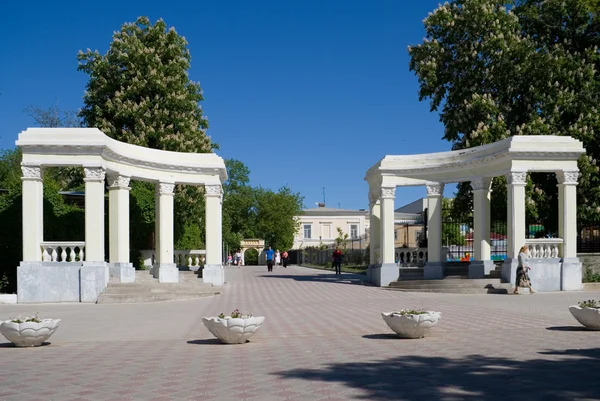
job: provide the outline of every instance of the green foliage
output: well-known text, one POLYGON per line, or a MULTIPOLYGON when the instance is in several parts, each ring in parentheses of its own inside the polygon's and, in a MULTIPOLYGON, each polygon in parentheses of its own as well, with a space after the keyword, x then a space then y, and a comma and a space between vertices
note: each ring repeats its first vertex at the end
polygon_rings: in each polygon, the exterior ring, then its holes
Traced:
POLYGON ((338 227, 337 230, 338 235, 335 240, 336 246, 341 247, 345 250, 347 249, 347 245, 349 236, 348 233, 344 233, 341 228, 338 227))
POLYGON ((8 289, 10 285, 10 280, 9 282, 8 277, 5 272, 0 278, 0 293, 3 293, 4 290, 8 289))
POLYGON ((210 139, 205 133, 208 123, 199 104, 203 99, 201 85, 188 79, 191 58, 185 38, 177 33, 173 27, 167 29, 166 23, 161 18, 153 26, 147 17, 140 17, 133 23, 125 23, 119 32, 115 32, 107 53, 103 55, 96 51, 78 52, 79 70, 89 75, 81 117, 88 126, 97 127, 109 136, 121 141, 151 148, 183 152, 207 153, 211 151, 210 139))
POLYGON ((404 310, 392 312, 392 314, 397 315, 403 315, 401 316, 408 315, 414 315, 427 314, 428 312, 424 310, 420 309, 416 310, 412 309, 402 309, 404 310))
POLYGON ((186 222, 183 226, 182 231, 180 235, 178 235, 178 239, 175 244, 175 249, 182 250, 189 250, 204 249, 204 244, 201 238, 200 224, 196 223, 186 222))
POLYGON ((585 283, 600 282, 600 273, 598 273, 591 269, 590 267, 586 267, 584 271, 583 280, 581 280, 585 283))
POLYGON ((247 265, 258 265, 258 257, 259 255, 257 250, 255 249, 247 249, 244 254, 244 264, 247 265))
POLYGON ((254 222, 254 190, 249 185, 249 177, 250 171, 242 162, 234 159, 226 159, 225 163, 227 170, 228 178, 223 187, 223 240, 230 250, 240 249, 241 240, 245 238, 251 238, 255 236, 253 224, 254 222))
POLYGON ((452 245, 463 246, 467 243, 464 236, 460 230, 459 223, 449 222, 444 222, 442 225, 442 241, 444 245, 452 245))
MULTIPOLYGON (((416 73, 420 83, 419 100, 430 99, 431 111, 438 111, 445 130, 444 138, 453 143, 453 149, 463 149, 493 142, 515 135, 568 135, 583 141, 589 155, 580 158, 579 217, 588 220, 600 220, 600 169, 597 162, 600 151, 600 115, 596 109, 600 99, 598 69, 600 61, 596 0, 520 0, 455 0, 438 7, 424 20, 426 37, 423 43, 409 48, 411 70, 416 73)), ((550 231, 556 230, 555 207, 557 200, 556 180, 546 174, 530 174, 527 190, 527 221, 542 223, 550 231)), ((494 180, 492 200, 492 219, 507 212, 502 200, 505 193, 495 193, 504 180, 494 180)), ((469 195, 468 184, 459 185, 457 201, 463 208, 469 195)))
POLYGON ((293 244, 293 239, 295 234, 299 228, 299 224, 295 217, 299 215, 302 209, 303 198, 297 193, 293 193, 288 186, 284 186, 276 193, 270 190, 259 188, 254 189, 255 211, 254 225, 255 229, 255 235, 259 238, 264 238, 267 244, 274 249, 290 249, 293 244))
POLYGON ((23 318, 20 317, 16 318, 12 318, 9 320, 13 323, 23 323, 28 322, 41 323, 41 320, 39 319, 37 314, 32 316, 27 316, 23 318))
POLYGON ((589 308, 600 309, 600 301, 590 300, 586 300, 588 301, 582 301, 578 303, 579 307, 584 308, 589 308))

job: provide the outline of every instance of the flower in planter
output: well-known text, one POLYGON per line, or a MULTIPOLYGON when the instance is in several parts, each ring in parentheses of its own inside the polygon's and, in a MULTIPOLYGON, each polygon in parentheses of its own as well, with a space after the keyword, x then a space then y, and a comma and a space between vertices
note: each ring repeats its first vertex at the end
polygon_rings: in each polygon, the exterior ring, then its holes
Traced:
POLYGON ((262 325, 265 318, 262 316, 255 316, 251 313, 247 314, 242 313, 239 309, 235 309, 228 317, 223 312, 216 317, 202 318, 202 321, 210 332, 224 343, 233 344, 244 344, 262 325))
POLYGON ((403 310, 391 312, 391 314, 396 315, 418 315, 430 313, 425 310, 421 309, 417 310, 413 309, 401 309, 403 310))
POLYGON ((23 347, 40 346, 56 331, 61 321, 60 319, 39 319, 37 315, 27 316, 24 318, 19 317, 0 322, 0 333, 7 339, 18 347, 23 347))
POLYGON ((584 326, 592 330, 600 330, 600 301, 590 300, 578 302, 578 305, 573 305, 569 307, 569 310, 575 319, 584 326))

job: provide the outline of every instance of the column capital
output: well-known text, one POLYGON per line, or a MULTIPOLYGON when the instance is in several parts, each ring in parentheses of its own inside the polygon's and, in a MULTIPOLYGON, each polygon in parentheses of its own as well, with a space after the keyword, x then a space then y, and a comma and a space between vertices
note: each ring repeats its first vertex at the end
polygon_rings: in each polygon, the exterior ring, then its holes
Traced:
POLYGON ((505 174, 506 180, 507 180, 507 184, 512 185, 526 185, 527 181, 527 172, 523 171, 510 171, 505 174))
POLYGON ((222 194, 222 186, 220 185, 205 185, 205 195, 206 197, 211 196, 216 196, 220 197, 222 194))
POLYGON ((395 199, 395 195, 396 187, 382 187, 381 190, 381 198, 384 199, 395 199))
POLYGON ((42 181, 43 170, 40 165, 31 165, 21 164, 22 176, 22 181, 42 181))
POLYGON ((485 190, 489 191, 491 186, 492 178, 484 177, 477 177, 479 178, 472 179, 470 183, 473 191, 481 190, 485 190))
POLYGON ((568 185, 577 185, 578 183, 579 171, 577 170, 561 170, 556 173, 557 180, 559 184, 568 185))
POLYGON ((130 177, 118 174, 109 174, 107 178, 108 180, 109 186, 109 190, 114 189, 127 189, 127 190, 131 189, 129 186, 130 181, 130 177))
POLYGON ((429 197, 433 197, 442 196, 443 194, 444 188, 444 184, 442 183, 438 183, 436 184, 432 184, 426 185, 427 192, 427 196, 429 197))
POLYGON ((156 185, 158 195, 170 195, 170 196, 174 195, 174 191, 175 185, 174 183, 163 182, 159 182, 157 186, 156 185))
POLYGON ((100 167, 84 167, 85 178, 84 179, 85 182, 100 182, 104 181, 106 175, 106 171, 104 168, 100 167))

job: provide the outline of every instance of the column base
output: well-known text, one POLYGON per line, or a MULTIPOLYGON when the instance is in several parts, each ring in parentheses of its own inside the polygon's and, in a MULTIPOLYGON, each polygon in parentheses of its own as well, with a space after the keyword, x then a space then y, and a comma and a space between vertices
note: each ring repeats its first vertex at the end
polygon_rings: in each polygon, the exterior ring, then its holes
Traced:
POLYGON ((367 271, 367 279, 370 283, 380 287, 389 286, 392 281, 397 281, 399 277, 399 267, 394 263, 385 263, 383 264, 376 264, 370 265, 367 271))
POLYGON ((468 271, 468 275, 469 279, 479 279, 483 278, 487 275, 493 270, 495 269, 495 263, 491 260, 475 260, 470 263, 468 271))
POLYGON ((562 266, 561 271, 561 291, 579 291, 583 290, 582 277, 583 273, 582 264, 579 259, 580 258, 574 257, 576 258, 565 258, 561 259, 562 266))
POLYGON ((205 264, 202 273, 203 282, 212 284, 218 286, 223 286, 225 282, 224 277, 224 267, 220 264, 205 264))
POLYGON ((110 278, 116 279, 120 283, 131 283, 135 282, 135 269, 131 263, 116 262, 114 263, 110 263, 109 268, 110 278))
POLYGON ((503 263, 501 273, 501 282, 506 283, 511 283, 514 287, 516 280, 516 272, 518 265, 518 259, 506 258, 503 263))
POLYGON ((80 302, 80 271, 82 264, 81 262, 66 262, 68 263, 32 261, 21 261, 17 269, 17 303, 45 303, 68 302, 80 302))
POLYGON ((434 280, 443 279, 445 272, 445 268, 441 262, 427 262, 424 267, 424 279, 429 280, 434 280))
POLYGON ((179 270, 175 263, 156 263, 153 268, 153 276, 158 279, 160 283, 179 283, 179 270))
POLYGON ((100 294, 104 291, 108 282, 109 268, 107 262, 83 262, 80 271, 80 302, 91 303, 96 303, 100 294))

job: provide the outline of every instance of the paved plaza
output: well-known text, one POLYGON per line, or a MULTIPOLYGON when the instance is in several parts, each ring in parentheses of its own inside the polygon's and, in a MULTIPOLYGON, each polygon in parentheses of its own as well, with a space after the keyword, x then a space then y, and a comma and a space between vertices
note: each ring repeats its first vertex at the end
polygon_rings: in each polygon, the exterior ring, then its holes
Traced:
POLYGON ((359 276, 348 274, 337 276, 329 272, 298 267, 278 268, 268 274, 265 267, 226 268, 226 284, 222 295, 202 299, 141 304, 103 305, 76 304, 0 305, 0 319, 39 312, 40 317, 62 318, 61 326, 47 345, 37 348, 17 349, 0 339, 0 400, 246 400, 267 401, 290 400, 555 400, 600 399, 600 332, 585 331, 570 315, 568 306, 584 299, 600 298, 600 293, 565 292, 530 295, 472 295, 405 293, 363 285, 359 276), (266 316, 265 324, 249 343, 241 345, 221 345, 204 327, 200 317, 232 312, 235 308, 266 316), (398 339, 382 320, 379 312, 411 307, 442 311, 442 320, 428 338, 417 340, 398 339))

